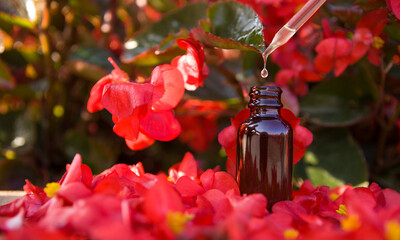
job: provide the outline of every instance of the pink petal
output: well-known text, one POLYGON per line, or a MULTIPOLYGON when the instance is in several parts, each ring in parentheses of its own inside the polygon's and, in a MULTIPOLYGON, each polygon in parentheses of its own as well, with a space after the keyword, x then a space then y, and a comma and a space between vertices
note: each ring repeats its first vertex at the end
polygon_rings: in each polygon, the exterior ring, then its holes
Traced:
POLYGON ((171 65, 166 64, 164 65, 158 66, 153 70, 150 83, 154 86, 154 92, 151 105, 153 111, 162 111, 169 110, 175 107, 180 101, 185 91, 184 85, 184 81, 182 75, 179 70, 171 65))
POLYGON ((399 19, 400 19, 400 2, 397 0, 387 0, 390 1, 391 5, 391 9, 396 17, 399 19))
POLYGON ((105 87, 103 91, 102 103, 104 107, 112 114, 119 117, 124 117, 132 114, 134 110, 138 107, 148 103, 150 101, 153 91, 153 86, 147 83, 141 84, 129 82, 124 82, 122 83, 110 84, 105 87))
POLYGON ((76 154, 70 166, 68 168, 67 166, 67 171, 60 182, 61 186, 63 186, 76 181, 80 181, 82 178, 82 172, 81 168, 82 162, 81 156, 80 154, 76 154))

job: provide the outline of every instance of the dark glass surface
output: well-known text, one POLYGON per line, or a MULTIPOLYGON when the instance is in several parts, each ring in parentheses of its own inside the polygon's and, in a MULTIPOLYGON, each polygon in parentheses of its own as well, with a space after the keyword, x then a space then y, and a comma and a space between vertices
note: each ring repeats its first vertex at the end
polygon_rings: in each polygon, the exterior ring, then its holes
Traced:
POLYGON ((276 102, 269 100, 267 104, 256 104, 264 101, 258 101, 264 96, 252 95, 252 99, 249 105, 251 109, 251 117, 241 124, 238 133, 238 139, 237 180, 242 194, 263 193, 268 199, 268 209, 270 210, 273 204, 278 201, 291 199, 292 194, 293 133, 289 124, 282 119, 280 115, 280 91, 277 96, 273 96, 276 102))

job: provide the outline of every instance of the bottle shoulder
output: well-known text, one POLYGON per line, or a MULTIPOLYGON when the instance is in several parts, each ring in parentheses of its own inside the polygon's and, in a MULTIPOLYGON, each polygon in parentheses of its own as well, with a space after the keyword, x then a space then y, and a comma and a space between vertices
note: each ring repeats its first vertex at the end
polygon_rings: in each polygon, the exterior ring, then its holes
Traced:
POLYGON ((289 134, 293 132, 293 131, 289 123, 287 123, 284 119, 280 118, 257 117, 252 117, 247 119, 241 124, 239 128, 239 132, 257 132, 261 133, 263 132, 276 134, 280 133, 289 134))

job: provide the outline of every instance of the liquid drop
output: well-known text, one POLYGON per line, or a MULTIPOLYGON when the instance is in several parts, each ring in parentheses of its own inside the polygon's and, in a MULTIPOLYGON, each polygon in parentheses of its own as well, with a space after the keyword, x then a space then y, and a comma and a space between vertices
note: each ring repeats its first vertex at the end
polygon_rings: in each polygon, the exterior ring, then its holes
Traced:
POLYGON ((266 56, 265 51, 262 55, 264 62, 264 66, 261 72, 261 77, 263 78, 267 78, 269 74, 267 69, 266 68, 266 64, 269 54, 267 55, 266 56))
POLYGON ((269 74, 267 69, 265 68, 263 68, 261 72, 261 77, 263 78, 267 78, 269 74))

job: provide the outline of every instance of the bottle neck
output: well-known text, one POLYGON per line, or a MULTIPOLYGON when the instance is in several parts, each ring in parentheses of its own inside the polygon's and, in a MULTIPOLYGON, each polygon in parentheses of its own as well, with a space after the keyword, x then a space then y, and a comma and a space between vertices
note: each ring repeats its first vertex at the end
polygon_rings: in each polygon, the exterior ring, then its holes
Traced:
POLYGON ((262 117, 275 118, 279 118, 281 112, 281 108, 277 108, 253 107, 252 109, 251 107, 250 116, 253 117, 262 117))
POLYGON ((251 98, 248 106, 250 107, 252 117, 260 116, 261 117, 278 118, 280 115, 280 110, 283 106, 280 99, 282 91, 279 87, 271 86, 256 86, 251 89, 249 94, 251 98))

